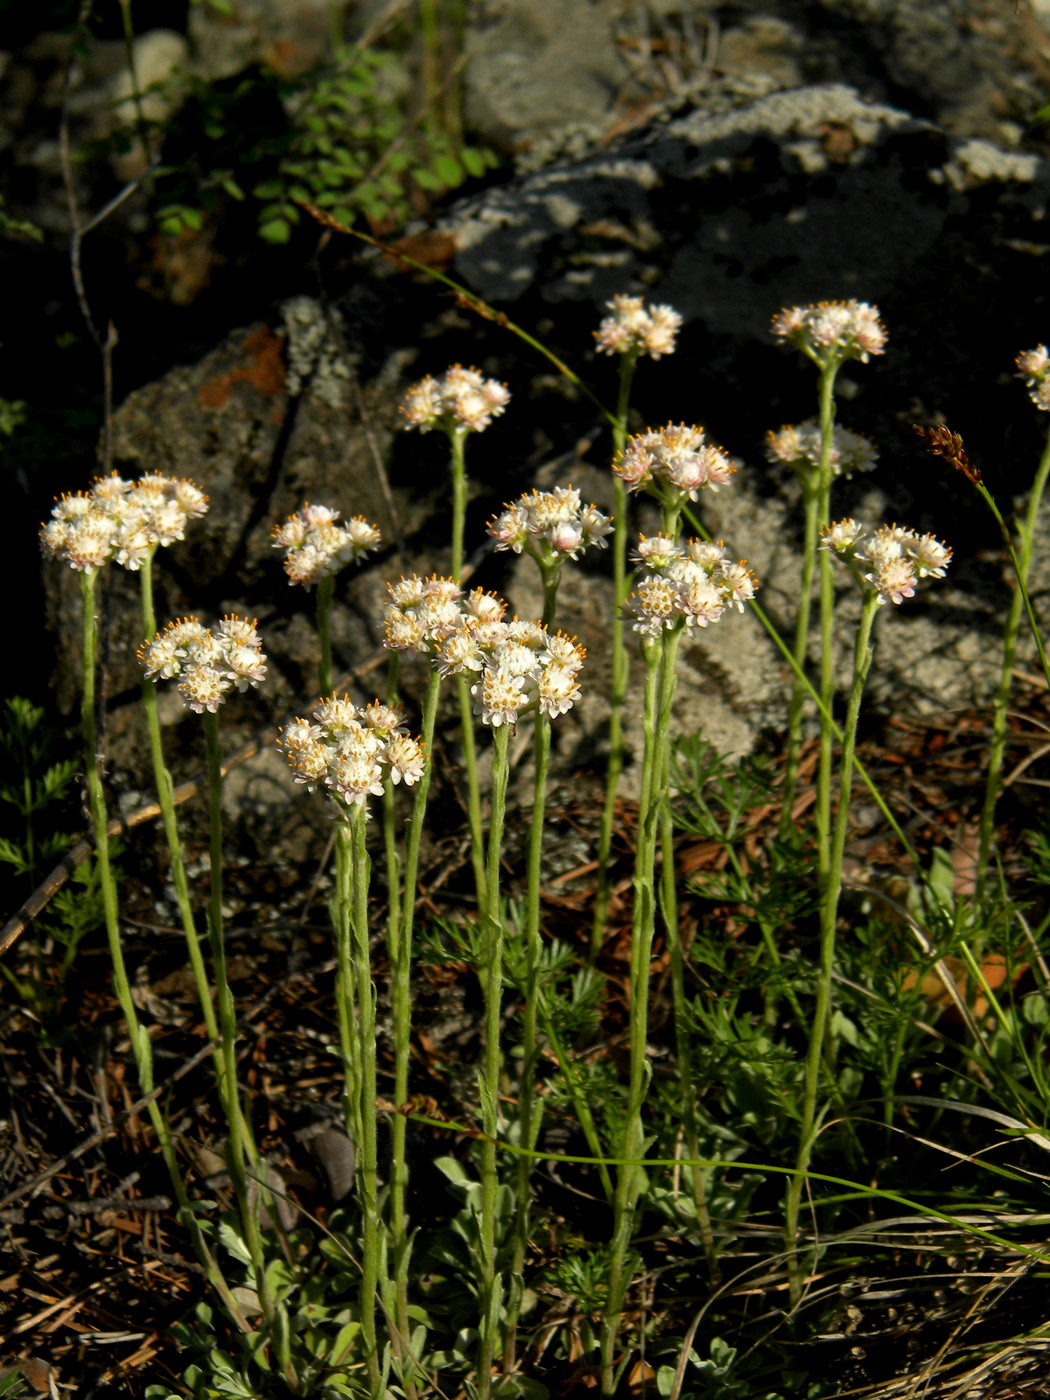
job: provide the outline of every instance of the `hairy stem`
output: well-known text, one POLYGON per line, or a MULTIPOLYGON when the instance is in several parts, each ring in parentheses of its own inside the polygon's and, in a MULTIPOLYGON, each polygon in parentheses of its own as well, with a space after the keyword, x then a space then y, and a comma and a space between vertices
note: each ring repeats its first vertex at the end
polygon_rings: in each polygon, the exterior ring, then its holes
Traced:
POLYGON ((663 777, 669 743, 668 724, 674 691, 674 647, 653 640, 644 644, 646 675, 643 725, 645 737, 635 863, 630 985, 630 1056, 629 1085, 620 1165, 616 1182, 607 1302, 601 1336, 601 1394, 610 1398, 615 1391, 617 1346, 624 1302, 635 1271, 629 1253, 636 1209, 643 1182, 644 1132, 642 1114, 650 1073, 646 1052, 650 966, 656 914, 655 865, 663 777))
MULTIPOLYGON (((528 842, 525 923, 526 968, 522 1022, 522 1063, 519 1096, 519 1142, 532 1150, 537 1142, 542 1121, 542 1104, 536 1099, 535 1082, 538 1048, 537 1033, 542 945, 540 926, 540 901, 545 799, 550 756, 551 727, 549 718, 537 710, 534 722, 534 778, 532 811, 528 842)), ((532 1158, 519 1157, 515 1185, 516 1209, 511 1270, 512 1305, 508 1309, 504 1365, 508 1372, 514 1369, 518 1320, 523 1287, 523 1273, 530 1231, 530 1185, 532 1158)))
POLYGON ((804 673, 807 666, 814 576, 819 538, 819 498, 813 483, 803 482, 804 510, 804 527, 802 571, 793 649, 794 669, 788 723, 784 780, 782 789, 779 834, 782 839, 788 835, 793 826, 793 812, 801 750, 802 722, 807 691, 804 680, 804 673))
MULTIPOLYGON (((629 666, 625 643, 623 613, 630 587, 627 565, 628 524, 627 517, 627 494, 623 479, 614 476, 613 585, 613 612, 611 636, 611 659, 612 679, 609 722, 609 752, 604 800, 597 853, 597 885, 591 940, 591 959, 596 960, 604 943, 610 897, 609 864, 616 803, 623 766, 622 714, 629 680, 629 666)), ((630 389, 637 357, 631 353, 621 356, 618 401, 612 432, 614 462, 626 445, 630 389)))
MULTIPOLYGON (((432 747, 441 682, 440 672, 432 668, 424 703, 422 723, 422 740, 427 756, 423 774, 415 788, 412 812, 408 826, 404 867, 404 888, 399 926, 388 947, 391 970, 391 994, 395 1060, 394 1081, 394 1104, 399 1107, 407 1101, 412 1020, 411 972, 419 857, 433 767, 432 747)), ((394 1113, 391 1122, 392 1177, 390 1191, 391 1238, 395 1284, 395 1320, 401 1340, 412 1335, 408 1308, 408 1272, 410 1248, 406 1202, 408 1175, 406 1152, 407 1121, 403 1113, 394 1113)), ((405 1375, 406 1389, 412 1389, 411 1375, 405 1375)), ((408 1358, 402 1357, 403 1367, 409 1367, 408 1358)))
MULTIPOLYGON (((154 1082, 151 1040, 138 1018, 131 992, 121 943, 116 885, 110 859, 107 812, 98 756, 99 739, 96 711, 96 663, 98 652, 98 625, 95 594, 97 571, 89 568, 80 574, 82 602, 83 682, 81 713, 86 778, 107 937, 113 971, 114 987, 128 1030, 142 1094, 151 1094, 154 1082)), ((186 1224, 207 1277, 236 1325, 243 1331, 251 1330, 202 1233, 195 1213, 191 1208, 167 1122, 156 1098, 151 1098, 146 1108, 171 1179, 181 1218, 186 1224)))
MULTIPOLYGON (((834 611, 834 565, 829 551, 819 551, 820 620, 821 640, 820 675, 820 693, 822 704, 816 806, 817 868, 822 891, 827 882, 830 855, 829 844, 834 734, 828 719, 833 713, 834 695, 834 664, 833 641, 834 611)), ((821 434, 821 453, 819 469, 818 525, 829 523, 832 476, 832 456, 835 410, 834 387, 840 361, 833 360, 821 368, 819 387, 819 418, 821 434)))
POLYGON ((253 1281, 264 1317, 279 1348, 278 1360, 283 1372, 291 1372, 291 1362, 287 1347, 287 1329, 278 1324, 277 1312, 268 1285, 257 1210, 249 1195, 242 1111, 238 1089, 236 1050, 236 1009, 228 978, 224 942, 223 888, 222 757, 217 714, 204 712, 208 778, 210 883, 208 913, 208 928, 217 1000, 224 1071, 219 1087, 228 1131, 226 1161, 237 1205, 246 1247, 250 1256, 253 1281))
MULTIPOLYGON (((217 1043, 215 1058, 217 1074, 224 1074, 224 1062, 218 1048, 219 1030, 211 989, 194 917, 174 802, 173 783, 164 759, 155 683, 144 677, 142 684, 143 705, 146 717, 154 779, 171 865, 171 875, 190 962, 209 1039, 217 1043)), ((155 548, 144 556, 139 573, 143 641, 147 644, 157 632, 154 612, 152 567, 155 548)))
POLYGON ((329 697, 332 692, 331 610, 334 591, 335 574, 326 574, 318 581, 316 597, 316 617, 320 648, 320 655, 318 676, 321 697, 329 697))
POLYGON ((486 893, 482 923, 485 1045, 483 1063, 479 1076, 483 1132, 481 1171, 480 1267, 482 1308, 477 1381, 478 1400, 490 1400, 502 1289, 496 1266, 497 1237, 496 1226, 497 1187, 496 1140, 498 1129, 498 1105, 502 1060, 500 1038, 503 973, 503 925, 500 892, 500 864, 509 772, 508 754, 510 727, 502 724, 493 731, 492 805, 487 856, 486 893))
POLYGON ((376 1331, 376 1296, 380 1278, 380 1224, 378 1206, 378 1140, 376 1066, 375 990, 372 982, 368 912, 370 865, 365 842, 366 808, 356 804, 347 821, 341 823, 338 840, 351 845, 353 954, 356 972, 360 1079, 360 1140, 358 1144, 357 1177, 362 1217, 362 1243, 360 1301, 361 1322, 369 1380, 377 1400, 380 1394, 381 1368, 376 1331))
POLYGON ((865 684, 872 660, 871 634, 880 596, 872 589, 865 593, 855 641, 853 675, 843 734, 837 813, 828 855, 828 880, 822 892, 820 923, 820 945, 816 1003, 810 1028, 804 1080, 804 1090, 796 1173, 789 1180, 786 1195, 785 1220, 785 1242, 789 1257, 790 1294, 793 1305, 800 1300, 803 1281, 797 1249, 800 1206, 815 1138, 820 1071, 830 1013, 838 907, 842 885, 842 867, 849 816, 857 725, 865 684))
POLYGON ((1002 670, 993 708, 993 722, 983 805, 980 819, 975 901, 979 909, 985 895, 994 833, 994 820, 1006 740, 1007 720, 1014 668, 1024 605, 1024 594, 1022 585, 1026 586, 1031 565, 1035 534, 1042 498, 1050 469, 1050 435, 1049 433, 1030 492, 1024 520, 1016 522, 1021 549, 1017 552, 1018 584, 1014 589, 1003 633, 1002 670))

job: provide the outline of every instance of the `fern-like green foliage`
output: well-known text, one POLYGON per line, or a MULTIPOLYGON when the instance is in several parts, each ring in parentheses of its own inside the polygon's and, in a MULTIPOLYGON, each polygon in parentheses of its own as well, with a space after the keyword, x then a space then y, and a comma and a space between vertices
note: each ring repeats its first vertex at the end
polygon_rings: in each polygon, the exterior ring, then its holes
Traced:
MULTIPOLYGON (((69 848, 76 837, 57 825, 77 770, 73 760, 57 756, 61 735, 45 721, 45 711, 22 696, 5 700, 0 711, 0 814, 6 834, 0 836, 0 866, 6 866, 26 895, 69 848)), ((33 949, 28 968, 16 973, 11 958, 0 961, 0 972, 18 995, 47 1025, 62 999, 65 982, 81 940, 101 925, 103 914, 101 892, 94 862, 79 864, 68 883, 50 900, 45 914, 37 918, 26 935, 33 949), (43 953, 49 946, 59 951, 57 972, 47 967, 43 953)))
POLYGON ((493 155, 481 148, 463 144, 429 120, 406 118, 403 96, 405 77, 403 62, 396 54, 367 49, 355 57, 344 56, 301 90, 295 103, 289 147, 274 178, 255 187, 252 194, 264 202, 259 215, 259 235, 271 242, 285 242, 301 215, 297 204, 308 201, 328 211, 338 222, 351 225, 360 214, 375 228, 399 227, 434 198, 460 185, 469 176, 480 176, 496 162, 493 155))
MULTIPOLYGON (((222 217, 232 203, 252 207, 258 235, 270 244, 287 243, 303 218, 302 203, 314 204, 347 226, 363 218, 374 231, 389 232, 468 179, 479 177, 499 163, 491 150, 465 143, 436 108, 412 111, 412 78, 403 53, 376 48, 337 51, 331 61, 296 78, 284 79, 265 69, 249 71, 234 82, 211 83, 182 73, 167 81, 182 93, 182 104, 164 128, 153 130, 152 139, 163 147, 163 159, 154 176, 158 202, 155 215, 161 231, 173 236, 191 234, 222 217)), ((111 150, 128 149, 136 132, 127 124, 107 140, 111 150)))

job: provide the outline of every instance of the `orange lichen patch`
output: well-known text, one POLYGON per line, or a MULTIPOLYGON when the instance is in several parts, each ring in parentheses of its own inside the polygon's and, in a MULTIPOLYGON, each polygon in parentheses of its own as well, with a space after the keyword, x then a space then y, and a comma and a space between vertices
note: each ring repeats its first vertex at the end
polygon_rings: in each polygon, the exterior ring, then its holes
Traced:
POLYGON ((216 376, 204 383, 198 391, 198 400, 204 408, 221 409, 230 400, 235 382, 247 382, 268 399, 284 393, 285 386, 285 369, 282 356, 284 337, 277 335, 265 325, 252 331, 244 338, 242 349, 247 361, 225 374, 216 376))
POLYGON ((821 141, 824 152, 831 161, 838 164, 845 164, 860 144, 860 140, 851 127, 844 123, 831 121, 823 124, 820 128, 821 141))

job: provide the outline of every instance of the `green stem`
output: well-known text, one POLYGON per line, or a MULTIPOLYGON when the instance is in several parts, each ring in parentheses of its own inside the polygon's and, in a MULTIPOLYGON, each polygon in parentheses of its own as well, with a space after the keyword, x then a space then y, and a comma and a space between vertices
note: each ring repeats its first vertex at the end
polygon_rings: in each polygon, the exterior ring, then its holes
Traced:
POLYGON ((336 947, 336 1002, 341 1055, 344 1069, 344 1116, 347 1133, 355 1147, 360 1142, 362 1129, 359 1112, 362 1095, 362 1073, 360 1061, 360 1043, 356 1028, 357 1016, 355 989, 355 973, 352 944, 353 900, 352 855, 350 839, 342 839, 345 824, 341 807, 340 820, 336 832, 335 852, 336 864, 336 891, 331 908, 336 947))
MULTIPOLYGON (((471 842, 471 856, 479 909, 485 905, 485 851, 483 819, 469 678, 461 675, 457 680, 460 710, 461 736, 467 783, 467 811, 471 842)), ((453 493, 453 512, 451 546, 451 577, 458 583, 462 575, 466 500, 465 444, 467 429, 455 428, 448 433, 451 449, 450 463, 453 493)))
MULTIPOLYGON (((217 1073, 223 1074, 223 1060, 218 1048, 219 1030, 209 981, 193 912, 175 808, 172 778, 165 764, 158 711, 156 685, 151 679, 143 678, 142 697, 146 717, 154 779, 171 865, 171 873, 189 958, 209 1039, 217 1044, 215 1058, 217 1073)), ((152 568, 155 548, 144 557, 139 573, 143 640, 147 644, 157 632, 154 614, 152 568)))
POLYGON ((539 564, 543 586, 544 601, 541 621, 543 626, 552 630, 556 614, 557 596, 561 572, 561 559, 550 565, 539 564))
MULTIPOLYGON (((433 767, 432 747, 441 682, 440 672, 431 668, 422 716, 422 740, 427 757, 423 773, 415 789, 413 807, 407 834, 404 869, 404 891, 399 929, 389 945, 395 1064, 394 1077, 394 1104, 399 1107, 407 1101, 412 1024, 411 968, 419 858, 433 767)), ((392 1177, 391 1182, 391 1238, 396 1289, 394 1315, 400 1339, 412 1336, 408 1308, 408 1273, 410 1246, 406 1208, 408 1169, 406 1154, 407 1121, 403 1113, 395 1113, 391 1120, 392 1177)), ((412 1377, 405 1375, 406 1389, 412 1389, 412 1377)), ((403 1357, 404 1366, 408 1367, 408 1357, 403 1357)))
POLYGON ((485 843, 472 701, 470 690, 470 677, 462 674, 456 677, 460 711, 461 742, 467 781, 467 812, 471 843, 471 856, 478 907, 483 908, 486 902, 485 843))
POLYGON ((1031 565, 1036 529, 1042 498, 1050 469, 1050 435, 1048 435, 1032 486, 1023 523, 1019 520, 1017 530, 1021 547, 1016 562, 1018 584, 1013 593, 1003 634, 1002 670, 993 710, 993 732, 990 746, 983 807, 980 819, 975 901, 979 909, 985 896, 994 831, 994 819, 1005 747, 1008 711, 1026 587, 1031 565))
POLYGON ((376 1400, 381 1396, 381 1366, 376 1334, 376 1297, 380 1279, 380 1249, 378 1197, 378 1143, 376 1061, 375 994, 371 973, 368 903, 370 864, 365 841, 366 812, 363 805, 354 805, 348 821, 341 823, 338 840, 351 844, 354 958, 356 968, 359 1051, 361 1071, 359 1119, 361 1124, 356 1173, 362 1214, 362 1242, 360 1302, 361 1323, 369 1378, 376 1400))
MULTIPOLYGON (((615 430, 618 421, 586 383, 571 368, 543 343, 508 318, 504 312, 498 310, 470 291, 467 287, 434 268, 409 256, 402 250, 386 243, 356 228, 344 226, 337 221, 321 215, 321 222, 343 234, 354 237, 455 292, 461 305, 513 334, 544 358, 584 397, 589 400, 604 420, 615 430)), ((313 217, 318 218, 320 212, 306 206, 313 217)))
POLYGON ((1009 531, 994 499, 983 482, 977 482, 977 489, 993 514, 999 527, 1009 554, 1023 602, 1028 622, 1037 650, 1045 679, 1050 688, 1050 658, 1048 658, 1028 591, 1020 561, 1014 547, 1009 531))
MULTIPOLYGON (((690 1168, 693 1198, 702 1246, 712 1280, 718 1276, 718 1262, 707 1199, 707 1173, 696 1163, 699 1156, 696 1089, 693 1072, 692 1043, 685 989, 684 962, 678 911, 674 840, 674 825, 669 793, 671 746, 667 741, 660 804, 660 829, 661 861, 660 902, 670 966, 681 1121, 686 1151, 695 1164, 690 1168)), ((662 667, 673 670, 678 634, 665 633, 661 641, 663 652, 662 667)), ((667 728, 670 715, 660 721, 667 728)))
MULTIPOLYGON (((816 826, 818 879, 822 890, 827 884, 830 852, 828 839, 831 827, 831 794, 834 757, 834 733, 826 717, 833 714, 834 692, 834 566, 830 552, 819 551, 820 620, 821 644, 820 669, 820 690, 822 709, 815 818, 816 826)), ((835 414, 834 387, 840 361, 833 360, 821 368, 819 387, 819 418, 821 434, 821 451, 818 480, 818 524, 829 524, 832 475, 831 462, 835 414)))
POLYGON ((805 671, 807 665, 814 575, 819 541, 819 496, 812 483, 803 482, 804 514, 803 563, 793 651, 794 667, 788 724, 785 771, 782 793, 779 835, 783 840, 794 826, 793 812, 801 750, 802 721, 806 696, 805 671))
POLYGON ((584 1086, 580 1081, 569 1051, 559 1032, 556 1019, 549 1014, 542 986, 540 992, 539 1016, 543 1033, 563 1075, 573 1108, 595 1160, 604 1193, 608 1202, 612 1202, 614 1191, 612 1180, 605 1162, 601 1142, 584 1086))
MULTIPOLYGON (((842 732, 829 710, 825 707, 817 690, 797 666, 793 654, 766 613, 755 600, 750 600, 749 607, 796 676, 800 677, 810 699, 814 702, 821 717, 829 724, 836 739, 841 742, 842 732)), ((928 876, 916 852, 886 802, 874 780, 860 760, 855 757, 854 767, 919 877, 928 883, 928 876)), ((700 537, 710 540, 710 536, 691 510, 686 508, 683 512, 700 537)))
POLYGON ((119 0, 122 19, 123 38, 135 113, 136 133, 142 146, 145 167, 149 168, 151 157, 148 129, 136 67, 134 47, 135 34, 131 13, 131 0, 119 0))
POLYGON ((643 1108, 650 1075, 646 1054, 650 965, 655 923, 655 862, 661 781, 664 770, 663 747, 667 742, 666 724, 661 731, 661 719, 669 713, 674 684, 673 654, 668 646, 652 639, 642 644, 646 670, 643 724, 645 736, 635 862, 630 981, 629 1082, 621 1156, 624 1163, 617 1172, 607 1300, 601 1338, 601 1394, 611 1398, 615 1389, 617 1343, 626 1295, 635 1271, 629 1256, 636 1206, 642 1188, 643 1170, 638 1164, 644 1154, 643 1108))
POLYGON ((439 34, 437 0, 419 0, 419 23, 423 49, 423 91, 426 108, 425 126, 434 133, 440 130, 441 118, 437 102, 441 89, 441 48, 439 34))
POLYGON ((790 1178, 786 1193, 785 1242, 788 1253, 791 1301, 796 1305, 801 1295, 802 1279, 797 1251, 799 1215, 803 1190, 815 1139, 820 1070, 830 1012, 838 908, 842 885, 842 868, 849 816, 857 727, 864 688, 872 660, 871 634, 880 598, 875 590, 866 590, 855 640, 853 676, 843 734, 837 813, 829 851, 827 883, 822 891, 817 999, 811 1025, 805 1069, 804 1091, 796 1174, 790 1178))
MULTIPOLYGON (((152 1042, 140 1022, 131 994, 120 936, 117 891, 109 855, 108 818, 98 759, 98 731, 96 713, 96 660, 98 652, 98 622, 95 603, 96 570, 84 570, 80 575, 82 600, 83 686, 81 712, 86 778, 107 937, 113 970, 114 988, 128 1031, 142 1092, 149 1095, 153 1088, 152 1042)), ((173 1185, 181 1219, 185 1222, 209 1280, 240 1330, 251 1330, 201 1232, 196 1214, 191 1208, 166 1119, 156 1099, 150 1099, 147 1110, 173 1185)))
POLYGON ((334 591, 335 574, 327 574, 318 582, 316 597, 316 617, 320 647, 319 675, 320 695, 325 698, 332 694, 331 609, 334 591))
MULTIPOLYGON (((394 785, 389 781, 384 784, 383 803, 383 828, 385 860, 386 864, 388 948, 392 950, 397 945, 401 916, 401 866, 398 852, 396 798, 394 785)), ((392 651, 389 658, 386 701, 389 706, 396 709, 398 702, 400 655, 397 651, 392 651)), ((391 951, 391 968, 393 972, 394 959, 391 951)))
POLYGON ((246 1117, 239 1100, 236 1049, 236 1011, 225 959, 223 900, 222 758, 217 713, 204 712, 208 777, 210 882, 208 912, 208 927, 217 1000, 224 1071, 219 1086, 228 1129, 227 1165, 240 1216, 244 1239, 251 1261, 254 1284, 265 1319, 276 1342, 285 1341, 278 1359, 283 1371, 290 1372, 291 1364, 287 1348, 286 1328, 280 1326, 268 1285, 257 1211, 249 1197, 243 1122, 246 1117))
MULTIPOLYGON (((626 650, 623 611, 630 589, 627 561, 628 526, 627 513, 627 492, 622 478, 614 476, 614 525, 612 545, 613 569, 613 613, 611 635, 611 663, 612 677, 609 722, 609 752, 604 800, 597 853, 597 885, 591 939, 591 960, 596 961, 604 943, 610 896, 609 865, 616 803, 623 766, 622 716, 629 680, 629 664, 626 650)), ((626 446, 630 390, 636 361, 635 354, 621 356, 617 406, 612 431, 614 461, 626 446)))
POLYGON ((480 1262, 482 1310, 477 1373, 478 1400, 490 1400, 502 1291, 496 1265, 496 1214, 498 1181, 495 1140, 498 1129, 498 1106, 502 1061, 500 1039, 503 972, 503 925, 500 894, 500 864, 509 772, 508 752, 511 726, 504 724, 494 729, 491 815, 487 855, 486 894, 482 921, 485 1042, 483 1065, 479 1076, 482 1122, 486 1136, 482 1144, 481 1183, 480 1262))
POLYGON ((466 428, 459 427, 450 430, 448 434, 451 448, 450 468, 452 481, 453 507, 451 542, 451 560, 450 575, 458 583, 463 570, 464 538, 467 489, 465 463, 465 452, 466 428))
MULTIPOLYGON (((542 1122, 542 1103, 537 1101, 535 1083, 538 1052, 537 1027, 539 1009, 542 944, 540 925, 540 905, 545 799, 551 747, 551 726, 548 717, 537 710, 534 722, 534 775, 532 815, 528 841, 525 919, 525 949, 526 955, 522 1041, 521 1084, 519 1092, 519 1141, 530 1149, 536 1146, 542 1122)), ((508 1307, 504 1363, 507 1372, 514 1371, 517 1330, 524 1284, 524 1266, 530 1232, 530 1182, 532 1165, 531 1158, 523 1157, 518 1160, 515 1188, 516 1210, 511 1270, 511 1302, 508 1307)))

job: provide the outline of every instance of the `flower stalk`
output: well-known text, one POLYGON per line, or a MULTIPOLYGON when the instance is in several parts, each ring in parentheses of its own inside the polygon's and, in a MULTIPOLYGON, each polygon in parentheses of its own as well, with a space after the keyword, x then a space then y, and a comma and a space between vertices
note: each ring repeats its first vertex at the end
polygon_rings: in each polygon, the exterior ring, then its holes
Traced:
POLYGON ((601 1337, 601 1394, 612 1398, 616 1388, 618 1338, 626 1296, 636 1268, 629 1254, 637 1203, 642 1190, 645 1141, 642 1114, 650 1073, 647 1057, 648 999, 652 943, 655 929, 655 863, 659 806, 658 785, 662 773, 660 717, 665 711, 669 715, 674 673, 664 670, 669 651, 658 639, 648 638, 642 643, 645 678, 643 721, 644 748, 635 863, 630 976, 629 1087, 613 1204, 614 1219, 609 1251, 608 1291, 601 1337))
POLYGON ((366 811, 362 805, 354 805, 347 820, 340 822, 336 841, 349 847, 352 872, 352 905, 353 961, 356 972, 357 1027, 360 1075, 358 1121, 359 1127, 357 1170, 362 1221, 360 1312, 369 1381, 376 1396, 380 1395, 381 1369, 376 1327, 376 1301, 380 1278, 380 1220, 378 1204, 378 1142, 376 1061, 375 990, 372 982, 368 912, 370 865, 365 842, 366 811))
POLYGON ((827 865, 827 881, 822 897, 816 1003, 809 1029, 809 1040, 805 1065, 803 1099, 795 1174, 788 1178, 785 1213, 785 1244, 788 1252, 791 1305, 797 1305, 801 1297, 803 1281, 798 1250, 798 1224, 802 1198, 816 1134, 820 1073, 830 1012, 838 910, 842 884, 842 867, 848 823, 857 727, 864 688, 872 660, 871 634, 879 602, 879 594, 871 589, 864 594, 861 615, 855 638, 853 675, 844 725, 837 811, 827 865))
MULTIPOLYGON (((215 1061, 217 1073, 224 1074, 224 1063, 219 1047, 219 1028, 191 901, 174 801, 172 777, 165 763, 155 687, 145 675, 141 683, 142 699, 146 720, 154 779, 171 866, 171 876, 191 967, 208 1036, 216 1045, 215 1061)), ((144 557, 139 574, 143 639, 145 644, 152 641, 157 632, 153 599, 153 549, 144 557)))
MULTIPOLYGON (((604 801, 597 851, 597 883, 591 940, 591 960, 595 962, 604 943, 610 896, 609 865, 616 803, 623 766, 622 718, 629 680, 629 664, 625 644, 623 612, 631 588, 627 567, 628 529, 627 488, 622 477, 614 476, 613 607, 611 634, 611 683, 609 729, 609 750, 604 801)), ((617 402, 612 428, 614 463, 621 458, 626 446, 631 385, 638 359, 646 355, 656 359, 674 352, 682 317, 668 305, 651 305, 646 309, 642 297, 616 296, 607 305, 608 315, 594 333, 599 353, 620 355, 617 402)))
POLYGON ((484 1004, 484 1052, 479 1077, 483 1138, 481 1150, 480 1265, 480 1291, 482 1303, 477 1371, 478 1400, 490 1400, 502 1297, 501 1277, 497 1269, 496 1211, 498 1180, 496 1153, 499 1117, 498 1108, 502 1062, 500 1031, 502 1005, 504 929, 500 895, 500 865, 509 773, 508 753, 511 725, 503 724, 494 729, 491 803, 486 876, 486 896, 482 914, 482 984, 484 1004))
MULTIPOLYGON (((416 790, 407 832, 404 865, 404 889, 401 905, 401 916, 396 932, 392 923, 388 949, 391 973, 392 1020, 394 1036, 394 1102, 397 1109, 408 1100, 412 1013, 411 974, 417 885, 421 844, 433 767, 433 741, 441 682, 440 672, 431 669, 422 715, 422 746, 427 756, 416 790)), ((408 1271, 411 1246, 406 1205, 409 1172, 406 1151, 407 1119, 399 1111, 391 1118, 391 1144, 390 1227, 395 1287, 395 1320, 400 1338, 411 1336, 408 1295, 408 1271)))
MULTIPOLYGON (((549 718, 538 710, 534 718, 533 750, 534 764, 533 797, 528 841, 525 916, 525 958, 524 1003, 521 1028, 522 1058, 518 1128, 519 1145, 531 1153, 536 1147, 542 1122, 543 1108, 536 1094, 536 1075, 538 1056, 538 1029, 542 943, 540 924, 540 904, 545 802, 551 744, 551 724, 549 718)), ((533 1164, 531 1154, 518 1157, 515 1184, 516 1208, 510 1275, 511 1297, 505 1334, 504 1365, 508 1373, 514 1370, 525 1260, 531 1228, 530 1184, 533 1164)))
POLYGON ((862 608, 854 645, 853 674, 843 731, 837 809, 826 862, 827 877, 821 888, 819 959, 815 1008, 809 1029, 796 1171, 789 1180, 785 1201, 785 1240, 789 1261, 789 1287, 793 1305, 801 1298, 803 1281, 798 1250, 799 1220, 802 1196, 817 1134, 820 1071, 828 1046, 837 923, 853 776, 857 728, 864 688, 872 660, 872 630, 879 606, 888 602, 896 606, 913 596, 921 579, 943 576, 951 560, 951 550, 934 538, 893 524, 870 531, 850 518, 823 527, 821 548, 829 560, 834 553, 846 563, 861 592, 862 608))

